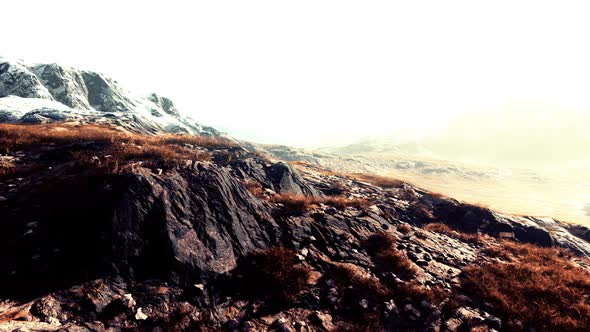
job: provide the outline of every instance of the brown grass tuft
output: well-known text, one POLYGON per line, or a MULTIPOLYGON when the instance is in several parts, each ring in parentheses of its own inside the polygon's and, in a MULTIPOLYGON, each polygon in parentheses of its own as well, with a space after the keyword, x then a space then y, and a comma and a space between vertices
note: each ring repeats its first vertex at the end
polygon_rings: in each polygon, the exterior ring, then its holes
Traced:
POLYGON ((417 273, 417 269, 404 253, 396 249, 396 239, 391 234, 384 232, 379 232, 370 236, 365 242, 365 246, 375 265, 376 271, 380 273, 392 272, 404 278, 413 278, 417 273))
POLYGON ((384 285, 377 278, 373 277, 354 264, 346 263, 335 263, 331 270, 332 273, 336 281, 343 282, 342 287, 344 289, 350 286, 354 289, 354 296, 359 298, 352 302, 356 303, 363 298, 380 299, 390 294, 390 290, 384 285))
POLYGON ((16 167, 13 161, 9 160, 0 159, 0 178, 11 175, 12 174, 16 171, 16 167))
POLYGON ((393 188, 398 188, 403 187, 404 183, 403 181, 394 178, 383 176, 372 174, 358 173, 354 173, 349 176, 359 181, 367 182, 372 184, 386 189, 393 188))
POLYGON ((561 249, 549 248, 543 248, 528 244, 519 244, 512 242, 504 241, 502 247, 488 253, 497 254, 510 261, 504 263, 500 262, 486 263, 476 266, 470 266, 464 269, 465 278, 463 287, 468 293, 492 304, 499 310, 504 319, 518 319, 523 322, 525 326, 543 330, 568 331, 590 330, 590 304, 588 300, 590 293, 590 274, 582 268, 573 264, 569 259, 570 254, 561 249))
POLYGON ((423 227, 425 230, 438 233, 444 234, 464 242, 472 243, 477 244, 481 244, 485 243, 483 236, 480 234, 471 234, 460 232, 451 228, 451 227, 445 224, 441 223, 429 223, 423 227))
POLYGON ((398 231, 404 234, 406 234, 412 231, 412 229, 410 225, 406 224, 400 224, 400 225, 396 227, 398 231))
POLYGON ((277 194, 271 197, 270 200, 275 203, 281 203, 290 210, 294 212, 302 213, 317 205, 322 204, 330 205, 340 209, 348 207, 362 208, 371 205, 370 201, 365 199, 355 198, 351 199, 341 196, 314 197, 310 196, 299 195, 284 193, 286 194, 277 194))
POLYGON ((247 277, 247 291, 256 296, 262 295, 272 301, 277 301, 283 303, 291 301, 302 291, 306 288, 308 277, 311 269, 301 264, 297 264, 295 260, 296 253, 292 250, 282 247, 276 247, 257 251, 250 255, 250 263, 245 274, 247 277))
POLYGON ((20 306, 18 307, 9 309, 0 313, 0 323, 7 323, 11 321, 20 320, 29 320, 31 319, 31 315, 29 309, 24 306, 20 306))
POLYGON ((263 189, 260 183, 256 181, 249 179, 248 179, 243 182, 246 188, 252 195, 256 197, 261 198, 264 196, 263 193, 263 189))
MULTIPOLYGON (((21 150, 47 151, 46 147, 69 146, 74 159, 84 163, 116 170, 123 165, 133 161, 143 161, 150 166, 171 167, 186 161, 197 160, 211 160, 211 155, 208 149, 223 148, 229 148, 237 145, 228 139, 205 136, 184 135, 174 134, 147 135, 124 132, 109 126, 60 124, 24 125, 0 124, 0 152, 11 153, 21 150)), ((3 173, 7 173, 7 167, 0 167, 3 173)))
POLYGON ((435 218, 431 210, 425 204, 418 202, 418 203, 411 204, 409 208, 409 212, 419 217, 422 222, 431 222, 435 220, 435 218))

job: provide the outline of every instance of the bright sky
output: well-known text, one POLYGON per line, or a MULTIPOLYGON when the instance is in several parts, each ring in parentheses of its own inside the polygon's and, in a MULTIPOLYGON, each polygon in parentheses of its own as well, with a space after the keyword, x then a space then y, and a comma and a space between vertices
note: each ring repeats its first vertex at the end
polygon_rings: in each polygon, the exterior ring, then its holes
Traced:
POLYGON ((536 116, 539 105, 556 120, 564 111, 582 117, 590 113, 590 4, 586 1, 345 1, 120 1, 45 1, 12 0, 2 3, 0 54, 24 59, 28 62, 55 62, 104 72, 134 90, 159 92, 174 99, 180 108, 202 122, 225 130, 237 137, 269 142, 302 145, 325 145, 351 142, 363 136, 390 136, 400 132, 421 136, 454 128, 450 119, 467 114, 469 119, 477 119, 479 112, 497 115, 495 125, 503 126, 502 114, 519 113, 518 120, 536 116))

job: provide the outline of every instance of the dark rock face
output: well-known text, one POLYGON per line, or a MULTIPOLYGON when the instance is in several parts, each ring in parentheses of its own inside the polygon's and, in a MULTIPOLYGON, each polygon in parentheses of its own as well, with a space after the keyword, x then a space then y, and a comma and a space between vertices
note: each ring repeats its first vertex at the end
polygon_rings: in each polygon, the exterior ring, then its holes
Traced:
POLYGON ((578 241, 578 237, 584 240, 585 232, 576 227, 559 222, 552 219, 529 217, 521 217, 503 214, 479 207, 460 203, 453 199, 426 198, 426 205, 431 204, 432 211, 435 218, 460 230, 470 233, 480 232, 496 237, 504 235, 519 241, 538 245, 544 247, 549 247, 555 245, 563 246, 580 255, 590 255, 590 247, 584 242, 578 241))
POLYGON ((157 94, 153 93, 147 98, 151 101, 162 108, 166 113, 175 116, 179 116, 178 110, 176 108, 171 100, 165 97, 158 96, 157 94))
POLYGON ((56 64, 50 64, 46 65, 36 65, 31 69, 43 83, 43 84, 49 91, 54 99, 72 108, 87 110, 93 109, 88 101, 88 90, 81 72, 75 69, 60 66, 56 64))
POLYGON ((243 256, 257 248, 264 248, 276 243, 276 237, 279 233, 278 227, 263 205, 250 195, 244 187, 224 171, 212 165, 198 164, 193 168, 180 173, 170 173, 163 179, 148 173, 134 175, 132 180, 112 218, 113 233, 119 235, 114 239, 115 255, 121 258, 121 266, 148 273, 153 264, 158 261, 164 264, 173 263, 172 270, 178 273, 185 273, 193 278, 203 273, 224 273, 236 267, 238 258, 243 256))
POLYGON ((307 183, 295 169, 287 163, 281 162, 270 164, 261 163, 251 158, 242 160, 238 160, 232 163, 239 177, 244 178, 252 178, 261 183, 267 188, 279 193, 286 193, 298 195, 315 196, 320 196, 321 194, 319 190, 307 183))
POLYGON ((53 99, 48 90, 44 87, 36 76, 32 73, 21 63, 3 61, 0 57, 0 97, 4 97, 10 95, 14 95, 25 98, 39 98, 52 100, 53 99))
POLYGON ((316 189, 306 183, 301 177, 289 164, 280 162, 270 166, 266 171, 276 191, 282 193, 286 192, 296 194, 310 196, 316 196, 320 194, 316 189))
POLYGON ((19 196, 13 193, 7 201, 0 203, 5 225, 10 225, 3 234, 2 250, 17 250, 18 254, 12 257, 1 266, 3 276, 12 276, 2 284, 28 284, 42 272, 46 277, 46 281, 69 280, 74 282, 81 277, 113 273, 135 278, 163 277, 185 282, 198 279, 201 274, 223 273, 236 268, 238 259, 258 248, 265 248, 277 243, 281 231, 262 202, 256 199, 234 178, 225 171, 212 164, 197 164, 193 167, 169 173, 164 178, 147 171, 125 176, 77 176, 76 182, 54 180, 46 187, 31 189, 37 193, 28 197, 27 202, 19 200, 19 196), (36 208, 11 212, 10 206, 35 204, 36 208), (34 257, 32 265, 29 257, 34 257))
POLYGON ((134 102, 125 96, 123 91, 119 88, 113 80, 95 72, 82 72, 82 76, 88 90, 88 100, 91 106, 98 111, 105 112, 122 112, 130 110, 135 106, 134 102))

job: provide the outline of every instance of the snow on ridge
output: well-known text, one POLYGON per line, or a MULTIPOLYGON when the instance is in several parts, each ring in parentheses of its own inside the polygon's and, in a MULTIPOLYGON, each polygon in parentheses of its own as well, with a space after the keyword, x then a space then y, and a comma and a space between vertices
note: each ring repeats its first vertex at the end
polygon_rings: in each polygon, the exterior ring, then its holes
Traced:
POLYGON ((135 130, 149 132, 178 132, 198 134, 221 135, 216 130, 201 125, 189 117, 178 112, 171 100, 155 94, 143 96, 130 92, 110 77, 96 72, 80 70, 55 64, 38 64, 28 65, 20 60, 13 60, 0 56, 0 122, 24 122, 33 123, 71 120, 69 119, 110 121, 135 130))

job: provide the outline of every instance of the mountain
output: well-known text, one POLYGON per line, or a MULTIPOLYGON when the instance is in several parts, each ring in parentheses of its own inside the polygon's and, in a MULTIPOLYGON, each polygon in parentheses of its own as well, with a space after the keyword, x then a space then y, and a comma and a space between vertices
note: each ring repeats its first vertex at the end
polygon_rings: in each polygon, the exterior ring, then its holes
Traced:
POLYGON ((102 74, 63 66, 56 64, 42 64, 30 65, 0 57, 0 122, 11 123, 48 123, 56 121, 77 121, 85 123, 105 123, 118 126, 135 132, 148 133, 163 132, 220 135, 215 129, 201 125, 178 111, 171 100, 153 93, 145 97, 132 94, 115 81, 102 74))
MULTIPOLYGON (((512 215, 457 201, 398 180, 367 174, 338 172, 316 163, 327 157, 278 146, 259 147, 218 136, 168 133, 161 127, 143 127, 150 117, 137 121, 141 113, 136 109, 118 108, 128 96, 115 89, 107 94, 117 101, 101 103, 92 98, 63 98, 59 102, 37 75, 21 75, 21 80, 3 78, 2 91, 27 92, 23 97, 0 97, 64 106, 73 113, 52 109, 69 117, 41 121, 33 125, 0 123, 0 330, 61 331, 331 331, 577 331, 590 329, 589 228, 546 218, 512 215), (107 112, 119 116, 135 113, 128 124, 100 116, 107 112), (268 155, 268 151, 287 159, 310 159, 288 162, 268 155), (84 101, 93 108, 82 114, 84 101)), ((159 110, 173 113, 171 104, 160 99, 159 110)))

